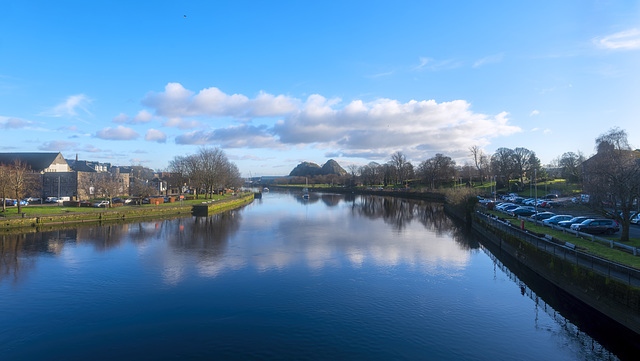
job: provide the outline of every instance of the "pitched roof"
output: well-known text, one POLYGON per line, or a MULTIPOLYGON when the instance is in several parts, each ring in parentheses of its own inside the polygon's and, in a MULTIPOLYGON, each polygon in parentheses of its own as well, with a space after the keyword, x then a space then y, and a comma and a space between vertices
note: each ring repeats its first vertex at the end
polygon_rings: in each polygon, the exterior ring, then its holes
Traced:
POLYGON ((69 165, 73 171, 84 172, 90 172, 95 173, 96 171, 94 168, 90 167, 87 163, 87 161, 82 161, 70 160, 72 161, 68 161, 69 165))
POLYGON ((61 153, 54 153, 35 152, 31 153, 0 153, 0 163, 7 165, 13 164, 15 160, 19 159, 23 162, 28 164, 32 170, 36 171, 40 171, 45 169, 50 166, 61 153))

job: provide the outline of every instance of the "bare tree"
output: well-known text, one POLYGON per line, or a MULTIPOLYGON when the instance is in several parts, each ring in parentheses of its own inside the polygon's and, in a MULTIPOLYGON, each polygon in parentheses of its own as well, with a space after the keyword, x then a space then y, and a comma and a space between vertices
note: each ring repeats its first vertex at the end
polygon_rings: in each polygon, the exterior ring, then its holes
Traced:
POLYGON ((479 177, 480 179, 480 183, 482 186, 484 178, 487 174, 489 166, 489 157, 485 154, 481 148, 475 145, 469 149, 472 156, 473 161, 479 177))
POLYGON ((118 195, 120 186, 118 179, 114 174, 110 173, 99 173, 97 179, 95 188, 97 193, 101 194, 103 198, 108 198, 109 202, 109 207, 111 207, 112 202, 112 198, 118 195))
POLYGON ((442 182, 449 181, 456 175, 456 162, 451 158, 438 153, 433 157, 422 162, 418 168, 418 172, 426 183, 429 184, 432 189, 440 185, 442 182))
POLYGON ((6 211, 6 198, 8 197, 10 190, 9 184, 10 180, 10 166, 0 163, 0 197, 2 200, 2 208, 3 212, 6 211))
POLYGON ((506 148, 502 147, 498 148, 491 158, 491 167, 497 174, 495 175, 503 176, 506 180, 506 185, 508 188, 509 181, 514 173, 514 163, 513 150, 506 148))
POLYGON ((630 214, 634 203, 640 196, 640 152, 632 150, 628 143, 626 131, 614 128, 596 139, 597 154, 583 163, 584 171, 584 188, 590 195, 590 204, 602 213, 612 217, 618 221, 622 227, 621 241, 629 241, 630 214))
POLYGON ((397 184, 403 184, 407 179, 409 168, 407 164, 409 163, 405 154, 398 151, 391 156, 390 165, 394 166, 396 180, 395 180, 397 184))
POLYGON ((20 200, 24 197, 25 193, 31 186, 32 182, 29 176, 30 170, 30 166, 19 159, 16 159, 13 164, 9 168, 9 186, 11 194, 16 198, 18 209, 18 213, 21 213, 21 207, 20 200))
POLYGON ((581 152, 576 153, 572 152, 565 152, 560 157, 557 162, 557 166, 561 169, 561 176, 565 179, 571 182, 581 182, 582 172, 581 166, 585 159, 581 152))

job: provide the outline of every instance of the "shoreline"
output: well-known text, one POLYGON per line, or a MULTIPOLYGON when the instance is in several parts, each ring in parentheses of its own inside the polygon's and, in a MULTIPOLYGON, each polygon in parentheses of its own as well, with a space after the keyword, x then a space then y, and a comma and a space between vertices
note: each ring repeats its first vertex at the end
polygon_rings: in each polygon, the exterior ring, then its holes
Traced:
MULTIPOLYGON (((16 232, 18 233, 23 232, 27 229, 38 229, 44 227, 53 226, 83 224, 97 224, 129 221, 127 220, 162 218, 176 216, 190 216, 193 212, 194 205, 178 205, 174 206, 128 208, 118 208, 102 211, 80 212, 72 212, 60 214, 45 215, 29 217, 20 217, 4 219, 0 220, 0 233, 16 232)), ((236 197, 207 204, 208 214, 209 215, 240 207, 253 201, 254 197, 253 193, 246 193, 236 197)))

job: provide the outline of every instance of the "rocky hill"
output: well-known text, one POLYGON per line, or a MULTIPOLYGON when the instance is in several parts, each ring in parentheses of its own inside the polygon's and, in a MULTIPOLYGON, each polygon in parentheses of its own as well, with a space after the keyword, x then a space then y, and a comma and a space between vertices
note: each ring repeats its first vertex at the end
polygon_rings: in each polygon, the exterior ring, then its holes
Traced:
POLYGON ((335 160, 331 159, 321 167, 317 164, 312 162, 303 162, 298 165, 290 172, 289 176, 313 177, 319 175, 326 175, 333 174, 342 176, 348 174, 335 160))

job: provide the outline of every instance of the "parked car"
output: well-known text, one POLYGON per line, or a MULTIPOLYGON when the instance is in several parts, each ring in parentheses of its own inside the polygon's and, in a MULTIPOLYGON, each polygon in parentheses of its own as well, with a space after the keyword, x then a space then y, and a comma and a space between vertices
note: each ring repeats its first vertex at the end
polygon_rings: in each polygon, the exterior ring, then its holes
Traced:
POLYGON ((58 202, 58 198, 56 197, 47 197, 44 202, 47 203, 56 203, 58 202))
POLYGON ((109 201, 104 200, 102 201, 101 201, 94 203, 94 207, 108 207, 109 205, 109 201))
POLYGON ((510 214, 511 211, 519 207, 520 206, 516 204, 513 204, 506 206, 502 208, 502 212, 509 214, 510 214))
POLYGON ((507 202, 505 202, 496 206, 495 209, 500 211, 504 211, 505 208, 511 206, 517 206, 513 203, 507 202))
POLYGON ((574 224, 581 223, 588 219, 592 219, 590 217, 582 216, 578 216, 580 217, 575 217, 569 220, 563 221, 558 222, 558 225, 565 228, 569 228, 574 224))
POLYGON ((41 198, 37 197, 28 197, 24 199, 26 201, 31 203, 36 202, 40 202, 41 198))
POLYGON ((634 216, 636 217, 634 217, 629 221, 633 224, 640 224, 640 213, 639 213, 634 216))
POLYGON ((551 212, 540 212, 536 214, 535 214, 530 217, 533 220, 542 220, 550 218, 556 215, 555 213, 551 212))
POLYGON ((543 219, 543 223, 548 224, 552 224, 556 225, 560 222, 563 221, 567 221, 573 218, 573 216, 569 215, 558 215, 551 217, 544 220, 543 219))
POLYGON ((557 199, 559 196, 556 194, 549 194, 545 196, 544 199, 557 199))
POLYGON ((511 215, 514 216, 525 216, 525 217, 533 215, 535 211, 534 207, 528 206, 521 206, 517 208, 516 208, 511 211, 511 215))
POLYGON ((619 226, 616 220, 610 219, 590 219, 581 223, 572 225, 570 229, 588 233, 605 233, 610 235, 615 233, 619 231, 619 226))

